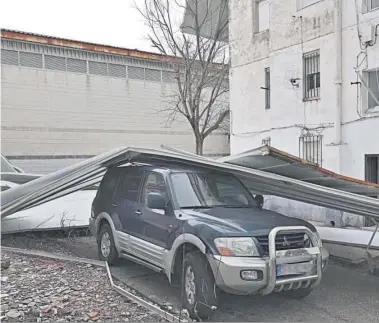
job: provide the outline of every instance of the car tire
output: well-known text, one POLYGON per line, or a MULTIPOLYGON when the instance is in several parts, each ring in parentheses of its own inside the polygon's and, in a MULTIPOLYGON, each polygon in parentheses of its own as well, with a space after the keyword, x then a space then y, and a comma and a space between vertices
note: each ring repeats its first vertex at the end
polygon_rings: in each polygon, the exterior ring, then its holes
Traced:
POLYGON ((313 290, 312 288, 301 288, 299 289, 291 290, 283 292, 283 294, 282 295, 288 298, 295 299, 299 300, 304 298, 310 295, 313 290))
POLYGON ((109 265, 113 265, 117 263, 118 259, 118 253, 115 244, 113 234, 111 228, 108 224, 103 224, 100 229, 99 231, 98 240, 98 251, 99 259, 103 261, 107 261, 109 265))
POLYGON ((182 280, 182 305, 188 312, 191 319, 204 321, 211 318, 218 304, 219 292, 214 279, 212 271, 208 262, 204 255, 200 252, 192 252, 186 253, 183 264, 182 280))

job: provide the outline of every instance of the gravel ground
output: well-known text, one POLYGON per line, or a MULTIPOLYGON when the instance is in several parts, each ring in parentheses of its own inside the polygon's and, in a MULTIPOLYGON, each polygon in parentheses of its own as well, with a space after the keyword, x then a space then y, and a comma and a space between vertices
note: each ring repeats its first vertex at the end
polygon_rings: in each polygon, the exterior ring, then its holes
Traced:
POLYGON ((126 321, 164 321, 163 319, 143 307, 128 300, 111 289, 105 268, 100 268, 85 264, 61 261, 2 251, 2 266, 9 258, 10 267, 1 271, 1 321, 23 321, 46 322, 51 321, 65 322, 92 321, 103 322, 126 321))
POLYGON ((94 237, 93 237, 83 230, 73 230, 71 231, 53 231, 31 232, 12 234, 8 234, 2 235, 1 241, 1 245, 4 246, 24 249, 29 250, 36 250, 49 252, 57 254, 97 259, 96 241, 94 237), (88 248, 87 244, 91 244, 93 251, 89 256, 88 252, 88 248), (85 250, 81 251, 81 246, 85 245, 85 250))

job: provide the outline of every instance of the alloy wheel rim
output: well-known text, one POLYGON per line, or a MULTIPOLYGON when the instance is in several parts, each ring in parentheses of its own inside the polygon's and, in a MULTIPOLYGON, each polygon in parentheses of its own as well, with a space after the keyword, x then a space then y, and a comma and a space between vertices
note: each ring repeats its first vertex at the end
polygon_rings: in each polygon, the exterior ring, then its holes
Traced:
POLYGON ((111 248, 111 243, 110 236, 108 232, 104 232, 106 233, 103 233, 101 241, 101 250, 103 257, 107 258, 110 254, 111 248))
POLYGON ((186 269, 185 278, 185 291, 188 303, 192 306, 195 302, 195 296, 196 290, 195 281, 195 277, 192 266, 188 266, 186 269))

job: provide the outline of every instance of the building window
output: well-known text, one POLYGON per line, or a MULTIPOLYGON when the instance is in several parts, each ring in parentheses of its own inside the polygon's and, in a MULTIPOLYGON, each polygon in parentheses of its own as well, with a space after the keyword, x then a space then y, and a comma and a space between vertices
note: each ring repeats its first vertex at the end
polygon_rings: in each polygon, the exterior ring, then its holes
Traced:
POLYGON ((304 77, 303 80, 304 96, 304 100, 308 100, 320 97, 320 56, 319 51, 315 51, 310 53, 304 54, 303 59, 303 73, 304 77))
POLYGON ((265 109, 270 109, 270 68, 265 68, 265 87, 263 88, 265 91, 265 109))
POLYGON ((302 9, 309 6, 321 1, 322 0, 298 0, 298 10, 302 9))
POLYGON ((369 89, 367 92, 368 92, 368 104, 367 108, 370 109, 379 109, 379 69, 377 70, 367 72, 367 85, 369 89))
POLYGON ((262 145, 272 146, 271 145, 271 137, 267 137, 267 138, 262 139, 262 145))
POLYGON ((270 11, 270 1, 268 0, 263 0, 258 2, 257 13, 256 17, 257 17, 258 22, 257 24, 258 28, 257 32, 261 32, 269 29, 270 11))
POLYGON ((369 1, 369 10, 371 10, 378 9, 379 7, 379 0, 367 0, 365 1, 369 1))
POLYGON ((299 155, 301 158, 316 164, 320 166, 322 166, 322 137, 323 136, 314 134, 308 133, 299 137, 299 155))

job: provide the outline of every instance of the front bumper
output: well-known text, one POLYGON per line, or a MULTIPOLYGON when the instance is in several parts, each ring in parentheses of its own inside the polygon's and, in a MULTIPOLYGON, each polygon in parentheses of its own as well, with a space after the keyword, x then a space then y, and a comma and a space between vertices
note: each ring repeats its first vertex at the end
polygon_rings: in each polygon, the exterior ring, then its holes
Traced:
POLYGON ((279 227, 273 229, 269 235, 269 257, 262 258, 254 257, 225 257, 212 255, 208 255, 208 259, 210 264, 218 287, 227 292, 233 294, 242 295, 255 294, 259 293, 265 295, 278 291, 309 287, 313 287, 319 284, 329 259, 329 252, 323 247, 313 247, 309 248, 284 250, 276 251, 275 246, 276 233, 286 233, 303 232, 308 233, 314 246, 318 245, 317 241, 313 236, 312 232, 307 227, 279 227), (281 276, 277 276, 277 265, 302 263, 307 262, 314 262, 314 270, 307 274, 301 274, 281 276), (256 271, 256 279, 252 280, 247 280, 242 278, 241 271, 256 271))

